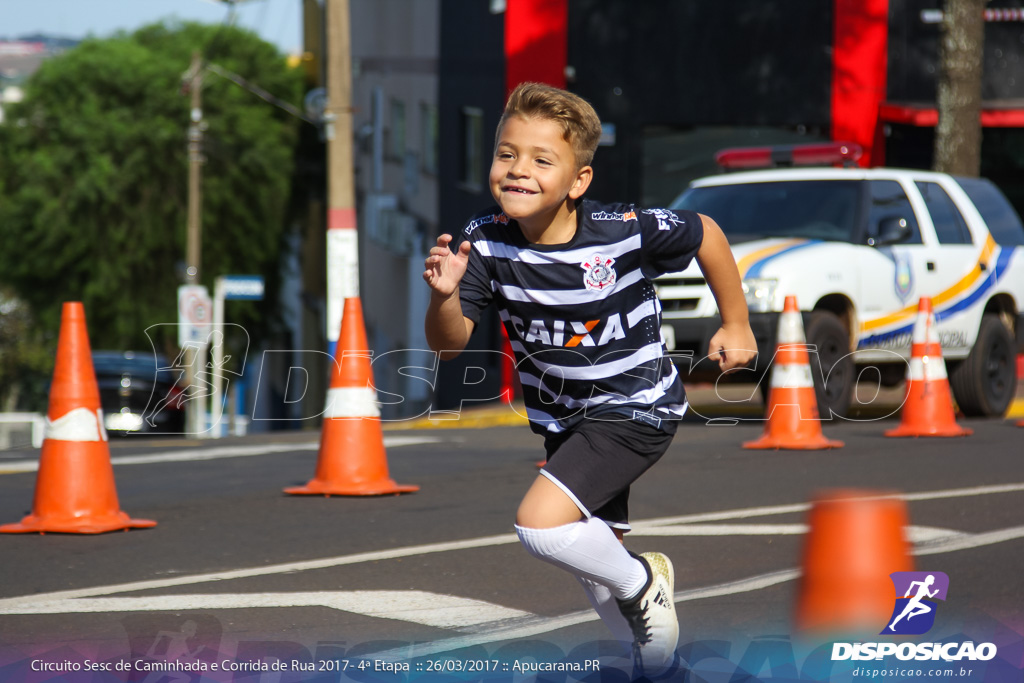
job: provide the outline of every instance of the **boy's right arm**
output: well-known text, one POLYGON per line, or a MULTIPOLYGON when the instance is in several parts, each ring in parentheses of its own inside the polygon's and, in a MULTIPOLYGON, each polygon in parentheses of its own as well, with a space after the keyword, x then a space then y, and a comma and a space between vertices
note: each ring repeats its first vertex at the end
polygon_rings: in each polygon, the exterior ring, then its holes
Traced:
POLYGON ((466 272, 471 245, 468 240, 461 243, 458 250, 453 252, 449 246, 453 236, 446 234, 440 236, 426 259, 423 278, 431 289, 431 297, 425 320, 426 338, 432 350, 440 352, 442 360, 453 358, 464 349, 475 326, 474 322, 463 315, 459 295, 459 284, 466 272))

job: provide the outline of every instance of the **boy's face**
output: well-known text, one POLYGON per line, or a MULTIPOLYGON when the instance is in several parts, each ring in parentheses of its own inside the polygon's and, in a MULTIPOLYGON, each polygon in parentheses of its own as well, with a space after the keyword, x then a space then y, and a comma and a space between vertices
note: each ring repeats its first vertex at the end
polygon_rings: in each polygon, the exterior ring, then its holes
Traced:
POLYGON ((582 195, 589 183, 590 168, 577 169, 574 148, 563 138, 561 126, 551 120, 513 116, 506 121, 500 132, 489 176, 489 185, 493 196, 507 215, 522 225, 534 224, 541 229, 551 223, 565 206, 567 198, 576 199, 582 195))

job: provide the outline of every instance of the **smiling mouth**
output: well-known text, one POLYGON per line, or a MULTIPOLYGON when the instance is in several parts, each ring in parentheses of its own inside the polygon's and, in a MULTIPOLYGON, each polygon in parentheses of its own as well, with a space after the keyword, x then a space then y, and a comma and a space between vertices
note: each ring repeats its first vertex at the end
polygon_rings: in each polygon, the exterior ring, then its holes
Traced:
POLYGON ((516 187, 505 187, 503 191, 507 192, 520 194, 527 195, 531 195, 535 192, 522 188, 516 187))

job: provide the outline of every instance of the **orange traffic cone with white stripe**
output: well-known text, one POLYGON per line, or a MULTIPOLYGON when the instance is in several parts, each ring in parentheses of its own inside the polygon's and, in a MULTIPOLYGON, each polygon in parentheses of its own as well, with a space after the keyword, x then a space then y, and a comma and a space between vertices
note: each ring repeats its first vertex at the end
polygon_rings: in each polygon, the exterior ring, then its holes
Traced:
POLYGON ((371 364, 360 299, 352 296, 346 299, 333 372, 327 398, 315 477, 304 486, 285 488, 286 493, 296 495, 319 495, 366 496, 396 494, 419 491, 419 486, 396 484, 389 476, 376 392, 373 382, 371 364))
POLYGON ((894 589, 889 577, 893 572, 914 570, 906 533, 908 522, 906 503, 893 495, 875 491, 846 489, 823 492, 814 499, 808 517, 808 530, 802 551, 802 573, 799 583, 795 618, 797 628, 802 631, 844 633, 866 631, 878 633, 891 615, 895 600, 894 589))
POLYGON ((45 435, 41 451, 32 512, 19 523, 0 526, 2 533, 40 533, 51 532, 93 534, 125 529, 154 527, 155 521, 131 518, 119 508, 98 386, 92 361, 83 305, 79 302, 66 302, 63 306, 55 367, 50 393, 45 435))
POLYGON ((766 410, 767 421, 763 435, 757 440, 744 443, 743 448, 750 449, 818 450, 843 447, 843 442, 827 439, 822 433, 819 414, 802 321, 795 295, 786 296, 783 312, 780 316, 776 349, 766 410))
POLYGON ((959 426, 955 420, 952 398, 945 365, 937 336, 931 298, 923 297, 919 301, 918 313, 913 332, 911 355, 906 377, 905 400, 902 409, 900 427, 884 432, 886 437, 918 437, 922 436, 951 437, 970 435, 973 430, 959 426))

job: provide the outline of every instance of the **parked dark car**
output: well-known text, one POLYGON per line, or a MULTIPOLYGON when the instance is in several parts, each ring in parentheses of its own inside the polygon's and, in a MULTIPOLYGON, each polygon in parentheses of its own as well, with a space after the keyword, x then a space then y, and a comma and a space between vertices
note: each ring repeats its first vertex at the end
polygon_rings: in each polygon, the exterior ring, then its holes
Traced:
POLYGON ((178 384, 180 370, 169 370, 167 360, 150 352, 124 351, 95 351, 92 355, 107 432, 111 435, 124 435, 132 433, 171 434, 181 435, 185 429, 185 417, 184 404, 178 404, 182 389, 178 384))

